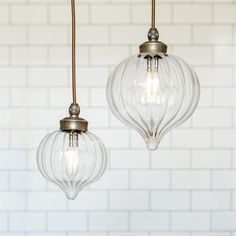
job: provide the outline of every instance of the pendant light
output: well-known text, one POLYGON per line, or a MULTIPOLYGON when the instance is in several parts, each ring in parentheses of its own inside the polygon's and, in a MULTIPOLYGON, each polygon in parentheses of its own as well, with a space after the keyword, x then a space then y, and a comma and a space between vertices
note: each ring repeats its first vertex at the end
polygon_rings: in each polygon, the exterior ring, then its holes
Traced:
POLYGON ((113 114, 123 123, 136 130, 144 139, 147 145, 148 149, 153 150, 157 149, 160 142, 165 134, 171 129, 181 124, 189 118, 196 109, 200 95, 200 87, 198 79, 192 68, 183 60, 178 57, 171 55, 167 53, 167 45, 159 41, 159 34, 155 26, 155 0, 152 0, 152 25, 148 35, 148 41, 140 45, 140 53, 124 60, 114 69, 108 81, 107 88, 107 98, 109 106, 113 114))
POLYGON ((65 193, 68 199, 75 199, 79 192, 82 189, 89 184, 97 180, 101 177, 105 170, 107 162, 107 156, 105 148, 102 142, 93 134, 87 131, 88 123, 87 121, 79 117, 80 112, 80 108, 76 101, 76 28, 75 5, 75 0, 71 0, 72 16, 72 86, 73 102, 69 109, 70 116, 60 121, 60 130, 54 132, 46 136, 42 141, 38 149, 37 156, 37 161, 38 167, 41 173, 46 179, 60 187, 65 193))

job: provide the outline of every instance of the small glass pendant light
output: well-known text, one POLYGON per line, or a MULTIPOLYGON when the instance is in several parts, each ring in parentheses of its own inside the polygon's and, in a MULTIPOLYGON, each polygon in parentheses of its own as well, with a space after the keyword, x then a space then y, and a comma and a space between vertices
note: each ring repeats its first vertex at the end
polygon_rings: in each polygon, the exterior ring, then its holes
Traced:
POLYGON ((46 179, 60 187, 65 193, 68 199, 75 199, 78 194, 84 187, 100 178, 105 170, 107 162, 107 156, 105 148, 103 144, 98 137, 87 131, 88 123, 87 121, 79 117, 80 112, 80 108, 76 101, 76 28, 75 5, 75 0, 71 0, 72 12, 72 84, 73 102, 69 109, 70 116, 60 121, 60 130, 54 132, 46 136, 42 141, 38 149, 37 156, 37 162, 39 170, 46 179))
POLYGON ((107 98, 109 106, 114 115, 123 123, 136 130, 144 139, 147 145, 148 149, 153 150, 157 149, 160 142, 165 134, 171 129, 181 124, 189 118, 196 109, 200 95, 200 87, 198 79, 192 68, 184 61, 178 57, 167 54, 167 45, 159 41, 159 34, 155 26, 155 0, 152 0, 152 26, 148 34, 149 41, 140 45, 140 53, 124 60, 115 68, 110 77, 107 86, 107 98))

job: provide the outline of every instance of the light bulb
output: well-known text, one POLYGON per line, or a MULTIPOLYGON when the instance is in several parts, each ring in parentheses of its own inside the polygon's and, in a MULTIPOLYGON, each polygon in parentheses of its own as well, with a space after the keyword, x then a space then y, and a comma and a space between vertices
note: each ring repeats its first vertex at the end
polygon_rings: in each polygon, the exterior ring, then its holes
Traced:
POLYGON ((140 99, 141 104, 146 105, 161 105, 165 103, 167 99, 164 88, 161 84, 158 74, 158 58, 156 57, 152 58, 151 56, 147 56, 147 70, 146 79, 144 85, 140 87, 143 87, 141 97, 141 101, 140 99), (154 65, 152 64, 153 60, 155 60, 155 64, 154 65))
POLYGON ((62 159, 66 160, 65 161, 65 167, 68 177, 71 179, 75 178, 79 164, 79 159, 80 153, 78 145, 78 134, 74 133, 70 133, 69 140, 69 146, 66 151, 61 155, 64 155, 62 159))
POLYGON ((66 168, 67 174, 70 179, 72 179, 74 178, 78 168, 79 162, 79 148, 69 147, 67 151, 65 151, 64 156, 66 164, 66 168))

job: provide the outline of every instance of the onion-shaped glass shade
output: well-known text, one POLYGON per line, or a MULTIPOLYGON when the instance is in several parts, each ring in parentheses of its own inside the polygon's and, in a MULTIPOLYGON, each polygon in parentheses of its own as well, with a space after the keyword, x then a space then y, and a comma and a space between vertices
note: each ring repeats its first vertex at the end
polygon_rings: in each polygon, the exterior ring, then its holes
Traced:
POLYGON ((96 136, 89 132, 84 133, 55 131, 44 138, 39 146, 37 154, 37 163, 40 171, 45 178, 51 182, 59 186, 65 193, 68 199, 75 199, 78 194, 83 188, 99 179, 105 171, 107 162, 107 156, 105 148, 103 144, 96 136))
POLYGON ((175 56, 159 53, 161 54, 139 54, 126 59, 115 68, 110 77, 107 86, 107 98, 109 106, 114 115, 123 123, 136 130, 144 139, 147 145, 150 150, 155 150, 158 146, 164 135, 171 129, 181 124, 189 118, 197 107, 200 95, 200 87, 198 79, 192 68, 183 60, 175 56))

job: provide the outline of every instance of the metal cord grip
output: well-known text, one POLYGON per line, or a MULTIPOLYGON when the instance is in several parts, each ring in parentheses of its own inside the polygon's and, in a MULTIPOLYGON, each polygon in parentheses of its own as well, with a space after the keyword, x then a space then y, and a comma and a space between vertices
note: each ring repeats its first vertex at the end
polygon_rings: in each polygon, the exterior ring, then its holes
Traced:
POLYGON ((152 14, 151 27, 148 33, 148 41, 140 45, 140 53, 155 53, 167 53, 167 45, 159 41, 159 33, 157 29, 156 30, 155 13, 156 9, 155 0, 152 0, 152 14))
POLYGON ((76 98, 76 19, 75 0, 71 0, 71 4, 72 22, 72 92, 73 102, 70 107, 69 110, 70 117, 67 117, 60 121, 60 128, 62 131, 71 132, 86 132, 87 130, 88 125, 88 121, 85 120, 79 117, 80 111, 80 107, 77 103, 76 98))

